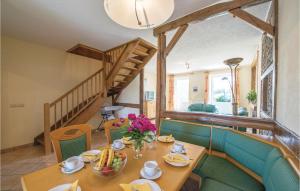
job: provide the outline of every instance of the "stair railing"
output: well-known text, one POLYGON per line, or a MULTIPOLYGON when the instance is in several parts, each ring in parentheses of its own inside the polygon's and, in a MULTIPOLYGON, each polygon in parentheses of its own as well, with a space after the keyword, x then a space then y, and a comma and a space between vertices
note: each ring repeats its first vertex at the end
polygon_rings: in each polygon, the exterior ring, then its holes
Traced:
POLYGON ((104 96, 105 84, 105 80, 104 69, 102 68, 90 76, 70 90, 61 96, 51 103, 44 103, 44 145, 46 154, 50 153, 51 149, 50 132, 56 129, 63 127, 69 123, 98 98, 98 96, 104 96))
POLYGON ((114 67, 115 65, 118 61, 125 50, 128 44, 128 43, 124 44, 123 44, 114 48, 110 49, 106 51, 105 50, 105 55, 106 54, 108 59, 106 65, 106 76, 108 76, 111 71, 114 67))

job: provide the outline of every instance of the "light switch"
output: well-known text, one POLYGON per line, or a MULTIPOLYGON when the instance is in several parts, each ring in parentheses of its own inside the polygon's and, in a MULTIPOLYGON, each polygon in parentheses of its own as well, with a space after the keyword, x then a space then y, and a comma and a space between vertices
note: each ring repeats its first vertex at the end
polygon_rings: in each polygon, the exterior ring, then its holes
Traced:
POLYGON ((23 108, 24 106, 24 104, 19 103, 17 104, 10 104, 10 108, 23 108))

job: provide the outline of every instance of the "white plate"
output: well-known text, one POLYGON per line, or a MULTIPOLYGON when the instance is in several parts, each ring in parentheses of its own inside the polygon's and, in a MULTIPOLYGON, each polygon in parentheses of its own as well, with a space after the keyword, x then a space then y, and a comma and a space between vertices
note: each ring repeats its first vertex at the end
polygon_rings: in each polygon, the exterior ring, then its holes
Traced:
MULTIPOLYGON (((176 154, 177 155, 179 155, 186 159, 186 162, 179 163, 171 162, 170 162, 166 160, 164 160, 165 162, 173 166, 179 167, 183 167, 189 165, 190 161, 189 157, 185 155, 181 154, 176 154)), ((174 154, 176 153, 170 153, 167 155, 176 155, 174 154)))
POLYGON ((61 168, 61 172, 65 174, 71 174, 76 172, 80 170, 84 167, 85 164, 84 163, 82 159, 81 161, 81 157, 77 160, 80 160, 75 168, 71 170, 66 169, 68 168, 62 167, 61 168))
POLYGON ((158 141, 166 143, 171 143, 175 141, 175 139, 173 136, 172 139, 168 141, 164 141, 167 139, 165 138, 169 136, 159 136, 158 139, 158 141))
POLYGON ((132 180, 131 184, 139 184, 148 183, 151 187, 151 191, 161 191, 161 189, 159 185, 155 182, 150 180, 144 179, 138 179, 133 181, 132 180))
POLYGON ((120 148, 116 148, 112 146, 114 145, 111 145, 111 148, 116 151, 117 151, 121 150, 125 148, 125 144, 123 144, 120 148))
MULTIPOLYGON (((95 156, 100 154, 102 152, 99 150, 88 150, 90 151, 86 151, 82 153, 79 155, 83 160, 85 162, 91 162, 91 160, 87 157, 83 156, 86 154, 92 155, 96 155, 95 156)), ((95 157, 95 161, 97 158, 98 157, 95 157)))
POLYGON ((148 176, 145 172, 143 167, 140 172, 140 175, 144 178, 150 180, 154 180, 158 178, 162 175, 162 170, 160 169, 158 169, 157 173, 155 175, 151 176, 148 176))
MULTIPOLYGON (((63 185, 59 185, 55 187, 48 190, 49 191, 63 191, 71 187, 72 184, 61 184, 63 185)), ((77 191, 81 191, 81 189, 79 185, 77 188, 77 191)))

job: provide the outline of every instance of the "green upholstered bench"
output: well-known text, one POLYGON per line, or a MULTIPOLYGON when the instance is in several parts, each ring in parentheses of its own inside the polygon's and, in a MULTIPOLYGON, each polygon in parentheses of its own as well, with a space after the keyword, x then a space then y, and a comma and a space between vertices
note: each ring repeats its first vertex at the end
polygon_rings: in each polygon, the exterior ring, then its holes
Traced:
POLYGON ((193 172, 202 177, 201 191, 215 191, 219 190, 232 191, 238 190, 253 191, 267 190, 268 191, 298 191, 299 187, 299 177, 286 159, 285 160, 279 149, 275 146, 235 131, 230 129, 222 128, 212 128, 212 131, 209 126, 172 120, 162 120, 160 130, 161 134, 171 134, 178 140, 187 142, 203 146, 207 148, 211 146, 212 150, 224 153, 225 154, 246 168, 254 173, 259 177, 261 177, 261 181, 257 180, 226 159, 211 155, 207 155, 202 158, 193 172))
POLYGON ((175 139, 181 141, 188 142, 194 144, 203 146, 207 148, 209 148, 210 140, 210 131, 211 131, 209 126, 183 122, 179 121, 171 120, 162 120, 160 126, 160 135, 168 135, 172 134, 175 139))
POLYGON ((195 103, 197 104, 192 104, 188 106, 188 111, 195 112, 201 112, 216 113, 217 111, 217 109, 215 105, 209 104, 195 103))

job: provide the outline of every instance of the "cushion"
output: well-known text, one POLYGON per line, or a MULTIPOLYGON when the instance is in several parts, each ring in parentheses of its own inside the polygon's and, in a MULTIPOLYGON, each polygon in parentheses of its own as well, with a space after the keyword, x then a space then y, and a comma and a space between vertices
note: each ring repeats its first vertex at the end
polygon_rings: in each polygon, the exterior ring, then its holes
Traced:
POLYGON ((196 171, 195 172, 203 178, 208 178, 228 185, 235 188, 236 190, 251 191, 257 191, 264 190, 264 186, 259 182, 243 171, 225 159, 210 155, 208 155, 203 163, 200 168, 196 171))
POLYGON ((212 149, 217 151, 224 152, 225 143, 226 137, 228 130, 223 129, 219 128, 212 128, 212 149))
POLYGON ((273 150, 273 146, 243 135, 229 131, 228 131, 226 135, 225 147, 224 148, 226 154, 227 154, 240 163, 244 166, 250 169, 260 176, 263 176, 265 161, 267 158, 269 153, 273 150))
POLYGON ((201 184, 200 191, 240 191, 240 190, 223 183, 217 181, 209 178, 206 178, 202 180, 201 184))
POLYGON ((172 134, 175 138, 177 140, 187 142, 189 143, 203 146, 207 148, 209 147, 210 137, 210 127, 202 125, 192 124, 178 121, 170 120, 162 120, 161 122, 160 131, 160 135, 168 135, 172 134))
POLYGON ((262 177, 264 181, 265 183, 266 181, 266 177, 270 176, 270 172, 274 164, 278 159, 282 157, 282 153, 277 148, 273 148, 271 152, 269 153, 267 158, 266 159, 264 168, 264 172, 262 177))
POLYGON ((271 168, 264 177, 264 182, 266 189, 266 191, 299 191, 299 177, 292 168, 288 162, 288 161, 282 158, 277 159, 271 168))
POLYGON ((60 141, 60 144, 62 156, 62 160, 65 160, 69 158, 69 157, 76 156, 80 155, 82 152, 86 151, 86 135, 83 135, 79 137, 74 139, 68 140, 64 140, 60 141))

